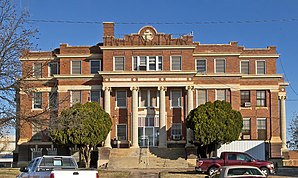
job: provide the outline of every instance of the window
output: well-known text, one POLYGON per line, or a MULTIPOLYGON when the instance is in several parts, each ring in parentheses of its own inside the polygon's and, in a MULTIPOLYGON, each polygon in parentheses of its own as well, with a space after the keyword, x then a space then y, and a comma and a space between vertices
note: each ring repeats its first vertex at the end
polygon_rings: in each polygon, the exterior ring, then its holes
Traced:
POLYGON ((266 73, 265 61, 256 61, 256 74, 260 75, 261 73, 261 75, 266 73))
POLYGON ((123 57, 114 57, 114 71, 124 71, 125 67, 125 58, 123 57))
POLYGON ((196 62, 196 69, 198 73, 206 73, 207 69, 206 71, 206 60, 204 59, 197 59, 196 62))
POLYGON ((49 76, 54 76, 52 75, 58 74, 58 63, 56 62, 51 62, 53 63, 49 63, 49 76))
POLYGON ((266 91, 256 91, 256 97, 257 105, 255 106, 260 107, 266 107, 266 91))
POLYGON ((171 93, 171 107, 181 107, 181 101, 182 95, 181 90, 172 90, 171 93))
POLYGON ((33 93, 33 109, 42 109, 42 93, 40 92, 37 92, 33 93))
POLYGON ((99 70, 100 72, 101 70, 101 61, 99 60, 91 60, 90 63, 90 73, 93 74, 97 74, 99 70))
POLYGON ((244 74, 249 74, 249 69, 250 71, 249 65, 249 61, 241 61, 241 73, 244 74))
POLYGON ((42 140, 42 127, 41 126, 32 124, 32 141, 38 141, 42 140))
POLYGON ((243 118, 243 122, 242 135, 242 139, 244 140, 248 139, 248 141, 251 137, 251 122, 250 118, 243 118))
POLYGON ((174 71, 178 71, 182 70, 182 57, 180 56, 171 56, 171 70, 174 71))
POLYGON ((33 77, 38 78, 42 78, 42 63, 34 63, 33 66, 33 77))
POLYGON ((122 108, 120 107, 126 107, 126 100, 127 96, 126 95, 126 91, 122 90, 117 90, 116 93, 116 107, 122 108))
POLYGON ((181 140, 182 138, 181 139, 182 133, 182 124, 180 123, 172 123, 171 132, 172 141, 173 140, 181 140))
POLYGON ((100 103, 101 91, 99 90, 91 90, 90 93, 90 101, 92 102, 96 102, 100 103))
POLYGON ((133 58, 133 70, 136 71, 161 71, 163 66, 162 61, 163 63, 162 56, 136 56, 134 57, 133 58))
POLYGON ((140 92, 140 96, 139 107, 157 107, 157 91, 155 90, 149 90, 141 89, 140 92))
POLYGON ((197 106, 202 105, 200 104, 205 104, 207 101, 207 90, 203 89, 199 89, 198 91, 197 89, 197 106))
POLYGON ((216 90, 216 100, 221 100, 226 101, 226 90, 224 89, 218 89, 220 90, 216 90))
POLYGON ((226 65, 225 61, 226 63, 225 59, 215 59, 215 65, 216 69, 215 67, 215 73, 225 73, 226 71, 226 65))
POLYGON ((50 92, 49 95, 49 109, 57 109, 58 107, 58 95, 57 91, 53 92, 50 92))
POLYGON ((81 91, 71 91, 71 105, 78 104, 76 103, 81 103, 81 91))
POLYGON ((240 91, 241 99, 241 107, 250 107, 250 91, 240 91))
POLYGON ((257 118, 257 131, 258 139, 261 140, 265 140, 267 139, 267 135, 266 122, 266 118, 257 118))
POLYGON ((72 71, 71 69, 72 73, 73 74, 81 74, 81 61, 71 61, 72 67, 72 71))
POLYGON ((120 140, 127 140, 127 125, 125 124, 118 124, 117 127, 117 139, 120 140))

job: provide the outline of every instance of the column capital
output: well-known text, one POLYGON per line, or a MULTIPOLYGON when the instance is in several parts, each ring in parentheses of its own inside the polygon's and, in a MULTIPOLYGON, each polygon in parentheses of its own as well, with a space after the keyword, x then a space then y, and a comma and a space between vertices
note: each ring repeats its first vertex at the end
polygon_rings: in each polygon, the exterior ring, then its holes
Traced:
POLYGON ((102 90, 111 92, 112 91, 112 87, 108 87, 104 86, 106 87, 102 87, 102 90))
POLYGON ((165 86, 158 86, 158 90, 160 90, 167 91, 167 87, 165 86))
POLYGON ((186 89, 189 90, 193 91, 195 89, 194 86, 186 86, 186 89))
POLYGON ((139 91, 139 87, 135 86, 131 87, 130 86, 130 90, 132 91, 136 90, 134 91, 139 91))
POLYGON ((286 96, 285 95, 282 95, 278 96, 280 100, 286 100, 286 96))

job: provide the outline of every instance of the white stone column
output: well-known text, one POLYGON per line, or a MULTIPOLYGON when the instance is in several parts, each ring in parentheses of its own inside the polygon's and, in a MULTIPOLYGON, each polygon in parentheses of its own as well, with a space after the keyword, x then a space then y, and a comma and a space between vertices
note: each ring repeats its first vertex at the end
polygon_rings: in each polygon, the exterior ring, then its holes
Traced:
POLYGON ((279 96, 280 102, 280 116, 281 132, 282 148, 282 152, 287 151, 288 151, 286 143, 286 108, 285 104, 286 96, 279 96))
MULTIPOLYGON (((105 112, 109 113, 107 114, 111 114, 110 111, 110 97, 111 87, 105 87, 103 88, 104 92, 104 108, 105 112)), ((110 137, 111 132, 111 130, 108 134, 106 139, 104 143, 104 147, 112 148, 111 147, 111 135, 110 137)))
POLYGON ((159 111, 159 147, 162 148, 166 148, 167 146, 167 140, 166 123, 166 114, 165 101, 165 97, 166 87, 162 86, 158 88, 160 90, 160 94, 159 111))
POLYGON ((137 87, 131 87, 132 95, 132 126, 132 144, 131 148, 139 148, 138 139, 138 94, 139 88, 137 87))
MULTIPOLYGON (((188 86, 186 87, 187 91, 187 114, 189 114, 192 109, 193 111, 193 93, 194 87, 192 86, 188 86)), ((187 128, 187 136, 186 140, 187 144, 186 142, 186 147, 190 147, 195 146, 189 142, 193 140, 193 131, 189 128, 187 128)))

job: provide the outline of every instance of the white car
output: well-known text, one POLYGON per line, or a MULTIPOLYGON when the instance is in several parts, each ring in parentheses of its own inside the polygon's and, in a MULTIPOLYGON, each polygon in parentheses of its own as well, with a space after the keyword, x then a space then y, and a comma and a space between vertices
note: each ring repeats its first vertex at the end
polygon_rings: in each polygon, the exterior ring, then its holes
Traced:
POLYGON ((98 178, 98 171, 94 170, 78 169, 78 166, 73 157, 69 156, 41 156, 43 157, 38 157, 32 160, 27 167, 20 168, 20 175, 17 176, 17 178, 32 178, 30 177, 39 178, 73 178, 71 177, 80 178, 98 178))
POLYGON ((266 176, 259 168, 251 166, 224 166, 220 168, 218 168, 220 169, 213 174, 214 175, 209 176, 209 178, 266 178, 266 176))

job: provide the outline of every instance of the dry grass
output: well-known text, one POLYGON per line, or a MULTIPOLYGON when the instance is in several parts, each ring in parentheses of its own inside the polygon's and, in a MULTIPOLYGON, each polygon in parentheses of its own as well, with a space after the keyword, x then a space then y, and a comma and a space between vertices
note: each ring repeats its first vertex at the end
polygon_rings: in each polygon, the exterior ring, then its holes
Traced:
POLYGON ((19 173, 19 168, 0 168, 0 178, 15 178, 20 172, 19 173))

